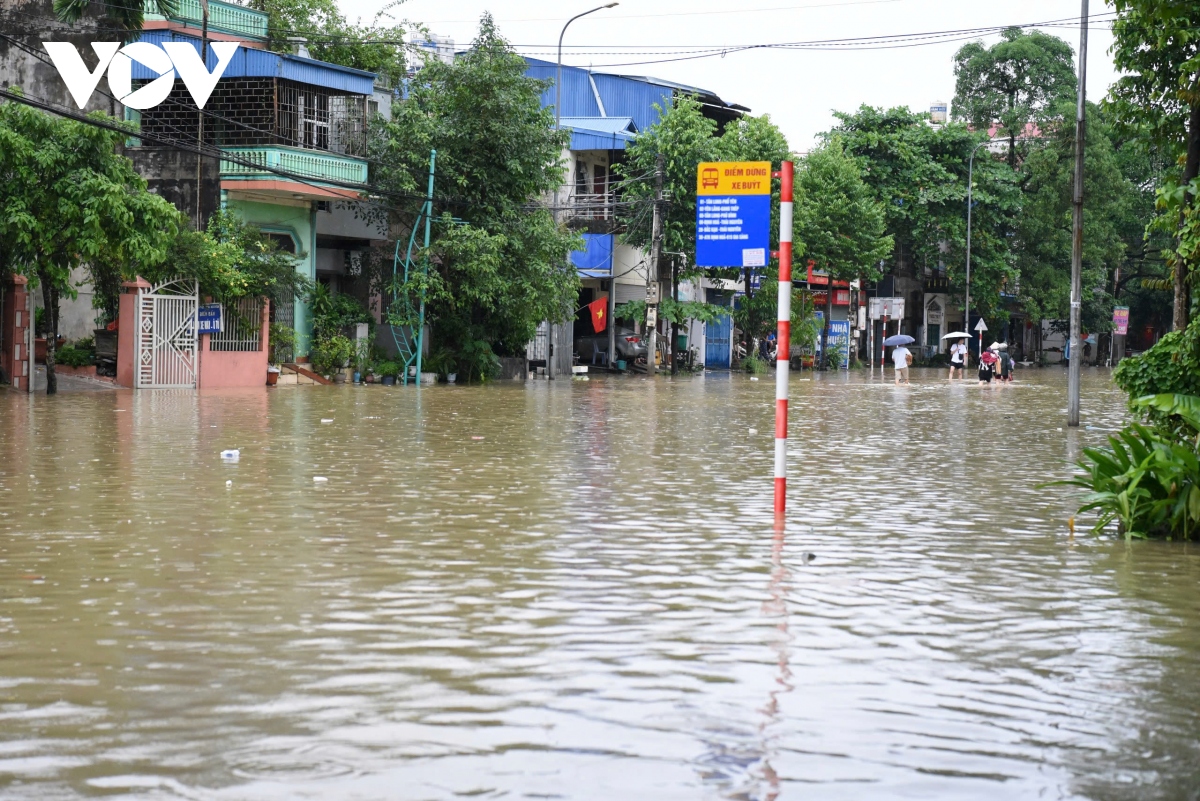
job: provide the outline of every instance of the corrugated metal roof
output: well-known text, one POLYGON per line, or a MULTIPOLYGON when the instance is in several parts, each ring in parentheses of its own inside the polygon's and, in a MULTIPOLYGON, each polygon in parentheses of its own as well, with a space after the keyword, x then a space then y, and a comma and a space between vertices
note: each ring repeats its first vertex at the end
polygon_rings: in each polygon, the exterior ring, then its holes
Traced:
POLYGON ((562 127, 601 133, 610 133, 633 134, 637 133, 637 127, 632 117, 562 117, 561 122, 562 127))
MULTIPOLYGON (((657 121, 660 112, 653 107, 669 108, 677 94, 696 95, 720 119, 737 117, 741 111, 749 111, 746 107, 727 103, 711 91, 675 82, 649 77, 590 71, 577 67, 562 65, 562 117, 589 117, 602 115, 592 88, 593 80, 608 117, 631 117, 639 130, 645 130, 657 121)), ((556 103, 556 93, 553 83, 557 70, 556 63, 526 57, 528 76, 552 83, 542 94, 542 106, 550 107, 556 103)))
POLYGON ((572 139, 569 147, 571 151, 594 150, 622 150, 636 137, 636 126, 632 118, 626 117, 571 117, 561 119, 562 127, 572 129, 572 139))
POLYGON ((593 78, 605 105, 606 110, 610 116, 627 116, 633 118, 639 130, 646 130, 659 120, 660 112, 655 105, 664 110, 672 106, 675 92, 672 88, 627 79, 620 76, 598 73, 594 73, 593 78))
MULTIPOLYGON (((228 78, 243 77, 277 77, 348 93, 372 95, 375 74, 289 54, 281 54, 253 48, 239 47, 223 76, 228 78)), ((139 40, 159 45, 166 41, 189 42, 199 53, 201 42, 198 38, 166 30, 151 30, 141 32, 139 40)), ((135 61, 132 76, 135 80, 151 80, 158 75, 135 61)), ((217 65, 216 55, 210 51, 208 55, 208 66, 211 71, 217 65)))
MULTIPOLYGON (((587 71, 564 65, 562 80, 562 108, 560 114, 564 117, 597 117, 601 115, 588 79, 587 71)), ((541 100, 543 107, 554 107, 556 100, 556 90, 554 84, 556 73, 556 64, 535 59, 526 59, 528 66, 526 73, 529 77, 550 82, 548 88, 543 91, 541 100)), ((607 108, 607 100, 605 100, 606 110, 612 115, 612 110, 607 108)))

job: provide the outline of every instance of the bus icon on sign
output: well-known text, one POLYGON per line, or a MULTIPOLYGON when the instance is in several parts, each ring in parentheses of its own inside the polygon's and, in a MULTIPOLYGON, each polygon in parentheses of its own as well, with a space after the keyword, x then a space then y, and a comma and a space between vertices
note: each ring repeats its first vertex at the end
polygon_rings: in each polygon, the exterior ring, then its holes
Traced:
POLYGON ((719 172, 717 168, 709 168, 702 169, 701 176, 701 186, 703 189, 716 188, 719 186, 719 172))

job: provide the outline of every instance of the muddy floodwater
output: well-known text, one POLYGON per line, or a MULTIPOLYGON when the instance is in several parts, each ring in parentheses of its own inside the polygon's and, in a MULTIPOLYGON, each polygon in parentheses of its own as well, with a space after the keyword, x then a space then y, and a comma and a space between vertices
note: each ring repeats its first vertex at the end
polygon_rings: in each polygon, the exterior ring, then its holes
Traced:
POLYGON ((791 494, 786 531, 776 533, 771 514, 774 381, 724 373, 676 379, 616 378, 467 387, 288 387, 248 392, 103 391, 35 398, 0 392, 0 798, 7 799, 585 799, 1194 799, 1200 796, 1200 549, 1068 534, 1078 491, 1038 485, 1070 475, 1069 462, 1124 421, 1123 397, 1104 370, 1084 370, 1082 429, 1065 431, 1065 370, 1022 370, 1016 387, 949 386, 941 372, 915 370, 913 387, 806 373, 792 384, 791 494))

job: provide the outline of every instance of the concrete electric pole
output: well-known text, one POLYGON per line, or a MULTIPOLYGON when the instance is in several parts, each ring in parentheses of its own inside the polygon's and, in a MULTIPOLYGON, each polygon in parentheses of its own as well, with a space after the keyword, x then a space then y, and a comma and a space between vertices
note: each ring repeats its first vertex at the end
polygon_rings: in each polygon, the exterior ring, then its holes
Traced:
POLYGON ((1068 372, 1068 427, 1078 427, 1080 422, 1080 393, 1081 369, 1083 356, 1081 342, 1081 269, 1083 242, 1083 194, 1085 135, 1085 96, 1088 29, 1088 0, 1082 0, 1080 24, 1080 46, 1078 56, 1078 81, 1073 208, 1073 240, 1070 293, 1070 358, 1068 372))
POLYGON ((664 168, 664 157, 660 152, 656 158, 655 179, 655 197, 653 209, 652 236, 651 250, 647 281, 646 331, 647 337, 647 373, 653 376, 656 372, 657 336, 657 318, 659 295, 659 269, 663 247, 662 219, 664 168))

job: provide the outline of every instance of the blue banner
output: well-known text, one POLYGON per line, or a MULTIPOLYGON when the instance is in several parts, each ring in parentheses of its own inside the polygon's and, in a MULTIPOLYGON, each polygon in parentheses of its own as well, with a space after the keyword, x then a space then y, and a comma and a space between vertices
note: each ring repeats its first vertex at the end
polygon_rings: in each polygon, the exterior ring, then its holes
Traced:
POLYGON ((767 194, 744 195, 701 195, 697 197, 696 224, 696 265, 700 267, 766 267, 768 256, 771 196, 767 194))
POLYGON ((570 255, 571 260, 578 270, 580 277, 604 278, 611 277, 613 268, 614 234, 598 234, 584 233, 583 237, 585 246, 583 250, 573 251, 570 255))

